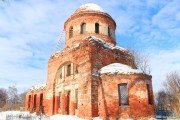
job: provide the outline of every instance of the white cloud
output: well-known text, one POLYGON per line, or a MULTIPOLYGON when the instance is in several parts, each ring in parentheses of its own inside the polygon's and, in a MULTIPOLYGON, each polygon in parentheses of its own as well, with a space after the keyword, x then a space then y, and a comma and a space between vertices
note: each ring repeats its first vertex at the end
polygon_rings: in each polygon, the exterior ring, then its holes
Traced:
POLYGON ((163 50, 155 49, 151 50, 151 56, 150 61, 151 65, 150 65, 152 69, 152 73, 153 79, 152 77, 153 82, 153 86, 155 91, 160 90, 158 89, 162 89, 162 84, 165 79, 167 74, 171 72, 176 70, 180 70, 180 49, 179 49, 180 47, 176 48, 175 48, 171 50, 163 50))
POLYGON ((168 35, 175 36, 179 36, 180 32, 180 28, 176 26, 180 26, 180 20, 179 22, 178 18, 180 7, 178 3, 179 3, 179 0, 174 0, 168 4, 161 9, 153 18, 153 21, 152 21, 154 25, 158 26, 161 30, 162 29, 168 33, 170 34, 168 35))

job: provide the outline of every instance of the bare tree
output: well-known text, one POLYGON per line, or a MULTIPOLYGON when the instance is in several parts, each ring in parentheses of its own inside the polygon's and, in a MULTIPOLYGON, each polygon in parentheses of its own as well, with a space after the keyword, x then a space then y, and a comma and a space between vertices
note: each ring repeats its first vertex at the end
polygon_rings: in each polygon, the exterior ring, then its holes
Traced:
POLYGON ((149 58, 150 58, 148 53, 143 52, 145 51, 141 52, 137 50, 132 47, 130 49, 129 47, 130 55, 131 53, 130 60, 129 58, 127 62, 130 63, 128 64, 134 68, 141 70, 143 73, 150 74, 151 70, 150 71, 149 58))
POLYGON ((18 103, 19 97, 18 96, 17 89, 15 85, 11 86, 9 86, 8 91, 8 103, 13 104, 14 104, 18 103))
POLYGON ((2 108, 6 103, 7 97, 7 93, 6 89, 0 88, 0 108, 2 108))
POLYGON ((163 110, 167 109, 168 105, 168 99, 167 101, 168 97, 166 93, 164 92, 166 91, 160 91, 155 95, 155 99, 156 109, 159 110, 163 110))
POLYGON ((170 105, 172 109, 176 114, 176 115, 180 117, 180 72, 175 71, 173 72, 172 72, 166 76, 166 79, 164 83, 165 91, 167 95, 168 93, 170 104, 170 105))

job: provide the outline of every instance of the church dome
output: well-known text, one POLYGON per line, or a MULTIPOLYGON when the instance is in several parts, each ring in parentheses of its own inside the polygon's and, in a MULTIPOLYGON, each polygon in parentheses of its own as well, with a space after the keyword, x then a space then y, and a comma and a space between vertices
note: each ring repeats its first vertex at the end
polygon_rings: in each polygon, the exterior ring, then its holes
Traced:
POLYGON ((66 46, 70 46, 76 43, 78 43, 82 41, 82 39, 88 36, 94 36, 98 38, 103 39, 105 42, 116 45, 115 34, 116 24, 115 22, 110 15, 103 10, 99 5, 92 3, 88 3, 83 5, 82 5, 78 8, 76 10, 66 21, 64 25, 64 28, 66 32, 66 46))
POLYGON ((92 3, 86 3, 88 4, 81 5, 75 12, 75 13, 79 13, 90 12, 101 12, 105 13, 105 12, 99 5, 92 3))

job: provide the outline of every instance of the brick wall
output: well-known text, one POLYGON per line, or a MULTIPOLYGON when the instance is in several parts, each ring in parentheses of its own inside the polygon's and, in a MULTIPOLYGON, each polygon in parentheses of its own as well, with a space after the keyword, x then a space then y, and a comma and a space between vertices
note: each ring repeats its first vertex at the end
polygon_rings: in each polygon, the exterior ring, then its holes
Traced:
POLYGON ((149 104, 148 100, 147 85, 148 83, 152 88, 151 78, 152 77, 142 74, 122 75, 115 75, 111 74, 113 75, 105 75, 101 76, 101 78, 99 82, 98 91, 98 98, 99 116, 103 118, 107 118, 106 117, 114 119, 119 118, 125 119, 126 118, 140 119, 141 118, 148 119, 148 117, 154 117, 155 115, 154 103, 153 96, 153 92, 151 88, 151 92, 152 104, 149 104), (120 106, 119 103, 118 84, 120 84, 121 83, 127 83, 128 88, 129 104, 130 105, 124 106, 120 106))
POLYGON ((115 37, 115 33, 116 25, 112 18, 110 18, 102 14, 98 14, 94 13, 96 14, 83 14, 73 16, 69 18, 66 22, 64 26, 64 28, 66 32, 66 47, 69 46, 70 46, 75 43, 79 42, 85 37, 88 35, 95 36, 99 38, 101 38, 105 41, 109 43, 116 44, 115 37), (82 23, 86 23, 86 32, 85 34, 81 34, 80 31, 80 27, 82 23), (95 23, 99 23, 99 34, 96 34, 95 31, 95 23), (69 30, 72 25, 73 27, 73 37, 71 38, 69 38, 69 30), (110 26, 111 37, 108 36, 108 26, 110 26))

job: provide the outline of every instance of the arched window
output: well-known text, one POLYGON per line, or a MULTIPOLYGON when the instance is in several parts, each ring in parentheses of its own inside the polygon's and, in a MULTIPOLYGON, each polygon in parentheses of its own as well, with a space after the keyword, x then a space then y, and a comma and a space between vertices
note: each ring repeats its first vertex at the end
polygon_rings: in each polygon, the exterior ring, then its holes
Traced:
POLYGON ((98 33, 99 35, 99 23, 95 23, 95 33, 98 33))
POLYGON ((108 36, 111 37, 110 26, 108 26, 108 36))
POLYGON ((71 26, 69 30, 69 38, 73 37, 73 27, 71 26))
POLYGON ((86 31, 86 23, 82 23, 81 26, 81 32, 79 33, 84 34, 86 31))

